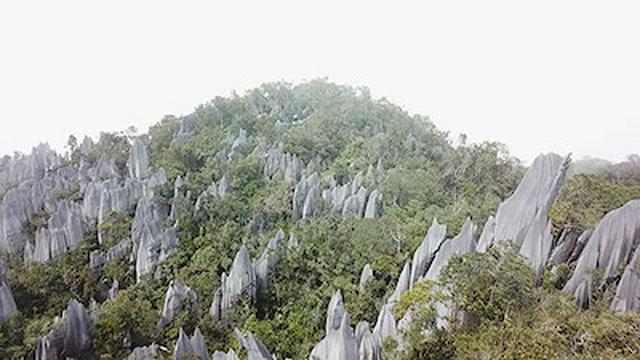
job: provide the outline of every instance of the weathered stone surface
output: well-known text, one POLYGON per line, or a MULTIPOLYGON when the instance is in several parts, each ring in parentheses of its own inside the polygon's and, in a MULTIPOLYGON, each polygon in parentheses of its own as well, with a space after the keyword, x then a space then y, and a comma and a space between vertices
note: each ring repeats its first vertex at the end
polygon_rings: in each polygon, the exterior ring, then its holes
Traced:
POLYGON ((570 156, 563 158, 559 155, 552 153, 538 156, 530 167, 513 195, 503 202, 499 207, 496 215, 495 234, 495 241, 511 241, 520 246, 523 242, 531 226, 535 222, 539 212, 546 214, 549 208, 555 199, 564 181, 570 161, 570 156))
POLYGON ((452 257, 468 253, 475 252, 475 241, 473 237, 474 225, 468 217, 460 233, 455 237, 442 243, 440 249, 436 254, 424 278, 430 280, 437 280, 440 274, 440 272, 452 257))
POLYGON ((241 332, 236 328, 235 330, 235 334, 240 344, 246 351, 248 360, 270 360, 274 358, 269 351, 263 343, 259 340, 249 331, 244 337, 241 332))
POLYGON ((84 306, 73 298, 69 303, 67 308, 63 314, 64 324, 64 352, 67 356, 75 358, 86 358, 91 351, 92 343, 90 333, 90 319, 84 306))
POLYGON ((287 245, 288 249, 294 249, 299 247, 299 240, 295 234, 291 233, 287 245))
POLYGON ((364 218, 378 218, 380 215, 380 210, 382 202, 382 195, 376 190, 371 192, 368 198, 364 214, 364 218))
POLYGON ((42 228, 36 233, 35 246, 33 247, 29 246, 25 247, 24 258, 28 261, 33 261, 42 263, 58 257, 68 250, 77 247, 82 239, 84 234, 81 210, 80 205, 64 200, 58 203, 57 209, 48 222, 47 228, 42 228))
POLYGON ((486 252, 492 245, 495 234, 495 229, 496 223, 495 219, 492 214, 487 220, 484 226, 476 248, 477 252, 482 253, 486 252))
POLYGON ((314 172, 306 178, 302 178, 295 188, 293 198, 293 218, 297 220, 298 219, 302 218, 303 212, 303 208, 309 192, 312 188, 319 186, 320 179, 318 174, 314 172))
POLYGON ((219 351, 215 351, 212 356, 212 360, 238 360, 238 358, 233 349, 231 349, 226 353, 219 351))
POLYGON ((136 255, 136 274, 137 282, 145 274, 150 272, 155 265, 163 261, 175 252, 177 244, 177 223, 172 227, 168 229, 164 228, 164 223, 168 216, 166 207, 144 198, 139 201, 133 221, 131 234, 136 255))
POLYGON ((616 314, 623 314, 627 312, 640 312, 640 278, 639 274, 640 270, 640 246, 635 250, 632 261, 627 265, 620 281, 617 287, 616 294, 610 306, 612 312, 616 314))
POLYGON ((119 291, 119 283, 117 279, 115 280, 114 280, 108 292, 108 299, 111 300, 115 300, 118 295, 119 291))
POLYGON ((380 312, 375 326, 373 332, 373 334, 379 338, 382 343, 388 337, 393 337, 397 336, 397 332, 396 323, 395 319, 393 315, 393 311, 395 304, 392 303, 383 305, 380 312))
POLYGON ((360 292, 364 292, 366 285, 370 280, 374 279, 374 276, 373 271, 370 265, 371 264, 366 264, 363 269, 361 273, 359 284, 359 288, 358 286, 360 292))
POLYGON ((16 304, 9 285, 7 280, 4 265, 0 260, 0 325, 6 321, 14 314, 17 309, 16 304))
POLYGON ((593 269, 602 271, 604 281, 611 280, 626 263, 631 256, 631 252, 640 244, 640 200, 632 200, 623 206, 608 213, 600 222, 590 237, 579 258, 573 274, 563 289, 574 294, 579 304, 584 307, 589 307, 592 291, 593 269))
POLYGON ((127 360, 155 360, 159 358, 160 348, 157 344, 153 344, 148 346, 140 347, 135 348, 129 356, 127 360))
POLYGON ((183 144, 191 138, 198 130, 198 125, 197 118, 193 115, 189 115, 180 119, 180 124, 179 128, 172 141, 172 143, 179 144, 183 144))
POLYGON ((193 336, 189 339, 182 328, 180 328, 178 341, 177 339, 174 350, 174 359, 179 360, 188 355, 197 357, 204 360, 208 360, 209 356, 206 344, 205 344, 203 335, 196 326, 193 336))
POLYGON ((268 285, 269 278, 273 271, 273 268, 278 261, 277 257, 277 253, 285 236, 284 229, 280 229, 269 241, 265 249, 258 260, 254 264, 257 283, 257 291, 259 292, 263 291, 268 285))
POLYGON ((265 177, 269 180, 274 178, 279 173, 283 174, 285 182, 289 184, 294 184, 298 182, 304 165, 302 161, 295 155, 283 152, 283 146, 280 142, 279 144, 268 150, 264 156, 264 165, 263 172, 265 177))
POLYGON ((129 153, 129 159, 127 165, 129 173, 129 178, 142 179, 146 179, 149 175, 149 161, 146 146, 140 138, 137 137, 133 139, 129 153))
POLYGON ((327 311, 326 336, 313 349, 309 359, 320 360, 347 360, 358 359, 358 345, 353 331, 350 326, 350 319, 344 308, 341 292, 337 291, 332 298, 327 311))
POLYGON ((176 314, 183 310, 193 311, 198 312, 198 297, 194 290, 185 285, 180 280, 170 281, 169 286, 165 295, 161 318, 159 322, 159 327, 163 328, 169 324, 174 318, 176 314))
POLYGON ((401 272, 397 283, 395 289, 393 293, 388 300, 387 303, 391 303, 393 304, 397 303, 400 299, 401 294, 406 291, 410 289, 411 269, 411 262, 407 261, 404 266, 401 272))
MULTIPOLYGON (((343 216, 347 217, 350 216, 358 218, 362 218, 364 214, 364 210, 366 205, 366 201, 368 193, 366 188, 361 185, 355 194, 348 197, 345 201, 343 212, 343 216)), ((354 184, 356 183, 354 180, 354 184)))
POLYGON ((247 249, 244 244, 237 253, 228 276, 223 272, 221 282, 221 286, 216 293, 209 312, 215 320, 219 320, 224 317, 225 311, 233 306, 240 296, 248 296, 254 301, 256 297, 256 287, 257 285, 256 274, 247 249))
POLYGON ((434 218, 431 225, 418 249, 414 252, 411 270, 410 283, 410 288, 425 274, 437 252, 444 241, 446 236, 446 225, 440 225, 437 220, 434 218))
POLYGON ((553 243, 552 224, 548 218, 546 212, 539 212, 530 227, 520 249, 520 254, 524 257, 534 270, 538 276, 542 276, 544 268, 547 263, 553 243))
POLYGON ((367 324, 366 328, 361 330, 362 332, 360 337, 357 337, 358 350, 359 356, 359 360, 382 360, 382 344, 379 337, 373 334, 369 329, 367 324))
POLYGON ((572 232, 565 228, 562 232, 552 253, 549 259, 548 263, 554 267, 559 265, 568 261, 572 253, 576 246, 578 238, 578 235, 572 232))

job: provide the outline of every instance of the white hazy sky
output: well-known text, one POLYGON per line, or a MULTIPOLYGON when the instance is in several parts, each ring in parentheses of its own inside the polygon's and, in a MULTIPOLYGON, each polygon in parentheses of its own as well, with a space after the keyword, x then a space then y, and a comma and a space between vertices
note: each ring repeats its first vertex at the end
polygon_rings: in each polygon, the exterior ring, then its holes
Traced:
POLYGON ((427 115, 442 129, 466 133, 471 141, 494 140, 506 143, 514 155, 528 161, 541 152, 552 151, 619 160, 627 154, 640 152, 640 5, 635 1, 343 1, 114 1, 7 1, 0 3, 0 154, 26 150, 44 140, 61 149, 70 133, 96 135, 101 130, 121 130, 132 124, 143 130, 166 114, 184 114, 216 95, 229 95, 234 88, 240 93, 265 81, 284 80, 295 82, 322 76, 339 83, 368 86, 376 97, 384 96, 412 112, 427 115))

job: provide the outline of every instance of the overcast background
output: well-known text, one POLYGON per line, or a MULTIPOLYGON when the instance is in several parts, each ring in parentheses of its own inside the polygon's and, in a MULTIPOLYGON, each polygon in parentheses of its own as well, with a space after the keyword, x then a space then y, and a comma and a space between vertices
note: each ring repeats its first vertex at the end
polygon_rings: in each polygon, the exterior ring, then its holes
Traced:
POLYGON ((627 154, 640 152, 640 9, 636 1, 506 1, 377 2, 373 1, 247 1, 204 2, 113 1, 97 3, 85 1, 7 1, 0 4, 0 154, 24 151, 45 140, 61 150, 69 134, 96 136, 101 130, 114 131, 133 125, 143 131, 166 114, 184 114, 217 95, 229 95, 234 88, 239 93, 267 81, 282 80, 293 82, 322 77, 338 83, 368 86, 375 97, 385 97, 414 113, 428 115, 440 128, 456 134, 466 133, 471 141, 496 140, 507 144, 511 152, 527 162, 540 152, 551 151, 620 160, 627 154))

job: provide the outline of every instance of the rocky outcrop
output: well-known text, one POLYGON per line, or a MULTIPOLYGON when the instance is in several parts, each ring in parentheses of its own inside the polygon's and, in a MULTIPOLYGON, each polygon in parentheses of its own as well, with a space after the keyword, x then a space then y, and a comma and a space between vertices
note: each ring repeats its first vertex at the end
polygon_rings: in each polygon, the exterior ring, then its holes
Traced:
POLYGON ((248 296, 250 299, 255 300, 257 283, 255 271, 248 252, 247 248, 243 245, 235 256, 229 275, 223 273, 221 279, 221 286, 216 292, 209 312, 215 320, 220 320, 224 317, 226 310, 232 307, 241 296, 248 296))
MULTIPOLYGON (((602 280, 606 282, 618 274, 619 269, 624 268, 631 257, 632 252, 640 243, 640 200, 632 200, 620 208, 610 212, 603 218, 593 232, 578 259, 575 270, 563 290, 575 294, 578 303, 584 307, 588 307, 593 293, 593 270, 598 270, 602 272, 602 280)), ((633 274, 635 267, 635 262, 626 275, 624 289, 619 289, 620 299, 626 298, 625 293, 633 292, 632 283, 634 279, 633 274)), ((625 309, 625 306, 620 305, 620 300, 616 300, 616 309, 625 309)))
POLYGON ((274 358, 269 351, 263 343, 259 340, 249 331, 244 337, 241 332, 236 328, 235 333, 239 343, 245 351, 247 355, 247 360, 271 360, 274 358))
POLYGON ((158 359, 160 354, 161 349, 157 344, 153 344, 148 346, 140 347, 135 348, 132 352, 128 357, 128 360, 154 360, 158 359))
POLYGON ((36 351, 36 360, 44 360, 55 359, 63 354, 68 358, 83 359, 92 358, 92 342, 90 330, 91 324, 90 318, 84 306, 74 299, 71 299, 61 318, 56 318, 52 329, 47 336, 43 337, 38 340, 36 351))
POLYGON ((238 360, 238 358, 233 349, 231 349, 226 353, 219 351, 215 351, 212 355, 212 360, 238 360))
POLYGON ((442 244, 440 249, 436 254, 432 263, 424 277, 426 279, 433 280, 437 280, 441 271, 452 257, 462 255, 468 253, 475 252, 475 241, 473 236, 474 230, 474 226, 470 218, 467 219, 460 233, 455 237, 449 240, 447 240, 442 244))
POLYGON ((209 356, 206 344, 205 344, 203 335, 196 326, 193 336, 189 339, 181 327, 179 331, 179 337, 176 342, 174 350, 174 360, 180 360, 187 355, 194 357, 197 357, 203 360, 208 360, 209 356))
POLYGON ((635 251, 632 260, 626 267, 621 279, 617 287, 615 296, 610 307, 612 312, 616 314, 623 314, 627 312, 640 312, 640 258, 640 246, 635 251))
POLYGON ((411 268, 410 287, 424 276, 426 272, 445 239, 447 227, 439 224, 436 218, 434 218, 422 242, 418 248, 414 253, 411 268))
MULTIPOLYGON (((551 153, 538 156, 528 170, 514 193, 498 207, 495 219, 495 225, 494 242, 501 241, 511 241, 519 246, 523 243, 534 223, 543 215, 545 216, 563 184, 570 161, 570 156, 563 158, 559 155, 551 153)), ((538 225, 533 231, 543 230, 538 225)))
POLYGON ((219 179, 218 184, 214 181, 208 186, 206 190, 201 193, 198 197, 195 204, 195 208, 196 212, 200 211, 203 207, 206 201, 210 201, 225 196, 231 189, 231 183, 230 178, 226 173, 219 179))
POLYGON ((371 264, 366 264, 363 269, 361 273, 359 284, 358 288, 360 292, 364 292, 367 284, 370 280, 374 279, 374 276, 373 271, 370 265, 371 264))
POLYGON ((363 184, 365 179, 362 172, 358 173, 352 180, 345 184, 339 186, 332 177, 323 183, 316 171, 299 181, 295 188, 293 200, 293 218, 297 220, 329 214, 329 215, 340 214, 346 217, 364 218, 362 217, 375 218, 381 215, 382 195, 376 190, 370 191, 363 184))
POLYGON ((149 175, 149 161, 147 152, 146 147, 142 140, 137 137, 133 139, 129 153, 129 157, 127 165, 128 170, 130 178, 141 179, 146 179, 149 175))
POLYGON ((83 238, 84 232, 80 205, 64 200, 58 203, 57 208, 54 213, 48 221, 47 228, 43 228, 36 232, 35 241, 35 245, 27 244, 24 251, 24 259, 27 261, 33 261, 41 263, 57 258, 68 250, 73 249, 78 246, 83 238))
POLYGON ((268 150, 264 156, 264 165, 263 172, 266 179, 272 179, 279 173, 283 175, 284 179, 287 184, 296 184, 299 180, 305 165, 296 155, 284 152, 282 143, 280 143, 268 150))
POLYGON ((257 290, 259 294, 261 292, 267 287, 269 279, 278 260, 278 252, 285 237, 284 229, 280 229, 269 241, 265 249, 259 258, 254 264, 254 270, 255 268, 257 290))
POLYGON ((185 285, 181 281, 177 280, 175 281, 171 281, 165 295, 161 318, 158 323, 159 328, 163 328, 169 324, 174 319, 175 315, 184 310, 190 311, 199 312, 198 297, 196 293, 192 289, 185 285))
POLYGON ((349 360, 358 359, 358 346, 354 332, 351 328, 349 316, 345 310, 341 292, 337 291, 333 296, 328 306, 326 323, 325 327, 326 335, 313 349, 309 359, 318 360, 349 360))
POLYGON ((136 255, 136 275, 137 281, 140 281, 141 277, 151 271, 155 265, 163 261, 175 252, 177 244, 177 222, 173 227, 165 228, 164 223, 168 216, 167 208, 143 197, 138 204, 133 221, 131 234, 136 255))
POLYGON ((4 265, 0 260, 0 325, 5 322, 15 313, 17 309, 16 304, 9 285, 7 280, 4 265))

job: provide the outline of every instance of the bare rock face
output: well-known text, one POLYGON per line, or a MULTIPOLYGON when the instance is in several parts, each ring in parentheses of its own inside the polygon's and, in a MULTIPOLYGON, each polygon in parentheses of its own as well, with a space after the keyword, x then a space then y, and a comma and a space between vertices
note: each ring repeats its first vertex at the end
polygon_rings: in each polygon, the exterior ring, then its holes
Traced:
POLYGON ((241 332, 236 328, 235 330, 235 334, 240 344, 244 349, 246 351, 248 360, 271 360, 274 358, 269 351, 263 343, 259 340, 249 331, 244 337, 241 332))
POLYGON ((474 225, 468 217, 460 233, 455 237, 449 240, 446 240, 441 246, 440 250, 436 253, 435 257, 424 278, 431 280, 437 280, 441 271, 452 257, 462 255, 468 253, 475 252, 475 241, 473 237, 474 229, 474 225))
POLYGON ((380 209, 382 205, 382 195, 377 189, 371 192, 368 198, 364 214, 364 218, 378 218, 380 215, 380 209))
POLYGON ((367 284, 370 280, 374 279, 374 276, 373 271, 370 265, 371 264, 366 264, 362 271, 360 278, 359 284, 359 288, 358 286, 360 292, 364 292, 365 288, 367 284))
POLYGON ((482 253, 486 252, 492 245, 495 234, 496 221, 493 215, 490 215, 485 224, 477 245, 477 252, 482 253))
POLYGON ((634 253, 633 258, 629 264, 626 267, 622 277, 617 287, 616 294, 610 306, 612 312, 616 314, 623 314, 627 312, 640 312, 640 266, 639 262, 640 252, 640 247, 638 247, 634 253))
POLYGON ((154 360, 158 359, 160 352, 160 348, 157 344, 153 344, 148 346, 140 347, 135 348, 131 354, 129 355, 128 360, 154 360))
POLYGON ((350 319, 344 308, 341 292, 337 291, 332 298, 327 311, 326 336, 313 349, 309 358, 313 360, 355 360, 359 358, 358 350, 358 346, 355 335, 350 325, 350 319))
POLYGON ((226 310, 232 307, 241 296, 248 296, 254 301, 256 297, 256 287, 257 283, 255 270, 250 258, 247 248, 244 244, 237 253, 228 276, 224 272, 221 281, 221 286, 216 292, 209 312, 215 320, 221 320, 224 316, 226 310))
MULTIPOLYGON (((631 253, 640 243, 640 200, 632 200, 623 206, 608 213, 600 222, 590 237, 579 257, 573 274, 563 289, 574 294, 579 304, 584 307, 588 307, 593 290, 593 277, 592 273, 594 269, 602 271, 604 281, 612 279, 631 257, 631 253)), ((625 291, 632 292, 633 273, 635 266, 635 261, 633 265, 629 270, 626 277, 624 286, 626 290, 619 289, 620 298, 616 301, 616 309, 625 309, 625 306, 620 305, 620 299, 625 298, 625 291)))
POLYGON ((284 240, 285 234, 283 229, 279 229, 275 236, 269 240, 267 246, 259 258, 254 265, 257 283, 257 291, 259 292, 264 290, 268 284, 268 280, 278 259, 276 258, 277 252, 281 246, 281 244, 284 240))
POLYGON ((212 360, 238 360, 238 358, 233 349, 231 349, 226 353, 219 351, 215 351, 212 356, 212 360))
POLYGON ((28 261, 33 261, 42 263, 58 257, 68 250, 77 247, 83 238, 84 233, 81 209, 80 205, 64 200, 57 204, 57 209, 48 222, 48 226, 39 230, 36 234, 35 246, 30 246, 25 247, 24 258, 28 261))
POLYGON ((411 269, 411 261, 406 262, 400 275, 394 291, 386 303, 393 303, 393 304, 397 303, 400 299, 401 294, 406 291, 410 289, 411 269))
POLYGON ((380 337, 375 335, 370 331, 369 324, 365 322, 364 323, 360 322, 356 329, 356 338, 358 349, 359 356, 359 360, 382 360, 382 344, 380 340, 380 337))
POLYGON ((175 344, 174 353, 174 359, 179 360, 188 355, 197 357, 203 360, 208 360, 209 356, 207 348, 202 334, 198 328, 195 329, 193 336, 189 339, 182 328, 181 328, 179 332, 179 337, 175 344))
POLYGON ((294 184, 298 182, 303 168, 304 168, 304 163, 295 155, 284 152, 282 143, 280 143, 268 150, 264 156, 264 166, 263 170, 265 178, 272 179, 279 173, 283 173, 285 182, 289 184, 294 184))
POLYGON ((73 298, 63 314, 64 324, 64 352, 67 356, 80 359, 85 358, 91 353, 92 344, 90 333, 90 319, 84 306, 73 298))
POLYGON ((129 159, 127 165, 129 173, 129 178, 141 179, 146 179, 149 175, 149 171, 148 169, 149 163, 147 151, 145 144, 143 143, 141 139, 137 137, 133 139, 129 153, 129 159))
POLYGON ((552 228, 552 223, 547 217, 546 212, 539 212, 530 227, 520 249, 520 254, 524 257, 534 270, 538 276, 542 276, 544 268, 547 263, 553 243, 552 228))
POLYGON ((177 222, 172 228, 165 228, 164 223, 168 216, 166 208, 146 198, 142 198, 138 204, 132 226, 131 234, 136 255, 136 277, 138 282, 143 275, 150 272, 155 265, 163 261, 175 252, 177 244, 177 222))
POLYGON ((388 337, 396 337, 398 333, 395 319, 393 315, 393 310, 396 304, 386 304, 382 306, 375 326, 373 332, 373 334, 379 338, 382 343, 388 337))
POLYGON ((444 241, 446 236, 446 225, 440 225, 435 217, 424 239, 418 248, 414 253, 411 270, 410 287, 422 277, 424 276, 435 256, 435 255, 444 241))
POLYGON ((174 318, 176 314, 185 309, 186 301, 190 305, 189 311, 198 311, 198 296, 193 290, 181 282, 177 280, 170 283, 165 296, 161 318, 159 322, 159 327, 163 328, 169 324, 174 318))
POLYGON ((499 206, 496 216, 494 241, 511 241, 520 246, 524 241, 532 225, 540 213, 546 214, 549 208, 555 199, 564 181, 570 161, 570 156, 563 158, 559 155, 552 153, 538 156, 530 167, 513 195, 506 200, 499 206))
POLYGON ((4 265, 0 260, 0 325, 6 321, 14 314, 17 309, 15 301, 8 283, 6 277, 4 265))

